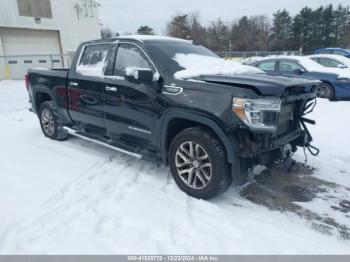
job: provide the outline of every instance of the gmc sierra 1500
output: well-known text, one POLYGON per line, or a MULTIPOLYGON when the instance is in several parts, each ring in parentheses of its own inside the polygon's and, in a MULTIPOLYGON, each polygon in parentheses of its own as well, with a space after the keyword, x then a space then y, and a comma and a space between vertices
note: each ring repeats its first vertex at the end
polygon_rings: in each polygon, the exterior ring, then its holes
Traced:
POLYGON ((255 68, 224 61, 209 50, 192 42, 173 38, 144 36, 131 36, 104 40, 91 41, 81 44, 70 69, 30 69, 26 78, 27 86, 33 111, 38 115, 44 135, 55 140, 64 140, 71 134, 115 149, 134 156, 157 160, 169 164, 174 180, 183 191, 196 198, 210 199, 224 192, 233 182, 238 185, 245 184, 249 170, 256 165, 266 165, 287 159, 300 147, 312 149, 310 144, 312 138, 305 123, 313 124, 313 121, 304 117, 316 105, 315 92, 320 82, 293 77, 270 76, 259 71, 255 68), (235 70, 241 74, 234 74, 235 70))

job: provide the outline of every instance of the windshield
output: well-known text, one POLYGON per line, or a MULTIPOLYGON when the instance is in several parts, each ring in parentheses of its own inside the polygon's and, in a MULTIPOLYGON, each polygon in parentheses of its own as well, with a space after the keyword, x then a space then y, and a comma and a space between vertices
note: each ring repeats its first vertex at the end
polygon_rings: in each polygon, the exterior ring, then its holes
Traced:
POLYGON ((155 42, 149 43, 149 50, 166 69, 170 74, 179 79, 185 79, 198 77, 202 75, 231 75, 247 73, 264 73, 256 67, 254 67, 243 65, 236 61, 228 60, 224 60, 208 49, 202 46, 195 45, 189 42, 172 41, 174 42, 155 42))
POLYGON ((170 74, 174 75, 175 73, 184 69, 184 67, 180 66, 178 62, 174 59, 179 54, 184 54, 186 55, 191 54, 204 56, 216 58, 220 58, 215 53, 204 47, 199 45, 195 45, 189 42, 171 41, 173 42, 158 41, 160 42, 149 42, 148 44, 149 50, 157 59, 160 63, 166 67, 170 74))

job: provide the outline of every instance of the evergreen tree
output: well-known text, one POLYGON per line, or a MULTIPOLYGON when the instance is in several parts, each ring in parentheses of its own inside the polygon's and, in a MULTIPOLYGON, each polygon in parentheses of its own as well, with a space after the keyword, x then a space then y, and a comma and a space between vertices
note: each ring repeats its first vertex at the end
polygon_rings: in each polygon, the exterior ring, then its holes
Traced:
POLYGON ((248 48, 251 52, 252 50, 261 51, 265 51, 269 49, 270 47, 271 24, 269 19, 268 17, 263 15, 258 15, 260 16, 254 16, 249 18, 250 24, 250 30, 249 34, 250 36, 250 40, 248 43, 248 48))
POLYGON ((250 51, 254 49, 250 49, 249 44, 250 40, 251 42, 250 32, 250 24, 249 20, 247 16, 244 16, 236 22, 232 24, 230 37, 232 45, 233 45, 233 49, 237 51, 250 51))
POLYGON ((222 19, 218 19, 215 21, 211 22, 208 28, 207 27, 208 35, 208 41, 207 46, 211 49, 217 52, 221 52, 226 51, 229 49, 229 44, 228 35, 229 29, 228 25, 221 20, 222 19))
MULTIPOLYGON (((324 8, 322 16, 322 21, 320 21, 322 26, 321 29, 321 34, 322 46, 324 47, 328 47, 332 45, 335 41, 333 40, 336 39, 335 29, 334 24, 335 17, 335 13, 332 5, 329 5, 324 8)), ((314 48, 316 47, 317 49, 317 46, 313 46, 314 48)))
POLYGON ((292 35, 293 35, 292 39, 294 49, 305 51, 306 50, 310 50, 310 39, 312 39, 312 31, 313 27, 312 23, 313 15, 313 10, 308 7, 306 7, 301 10, 299 14, 298 14, 293 18, 292 31, 292 35))
POLYGON ((172 21, 169 22, 167 28, 167 35, 184 39, 189 39, 191 36, 191 30, 189 18, 187 14, 183 14, 185 15, 178 15, 173 18, 172 21))
POLYGON ((339 5, 335 11, 334 20, 334 26, 335 36, 334 43, 332 44, 342 46, 347 48, 350 47, 350 13, 349 6, 345 7, 341 5, 339 5))
POLYGON ((139 26, 141 27, 137 30, 137 34, 140 35, 154 35, 154 32, 152 28, 148 26, 139 26))
POLYGON ((233 50, 240 51, 260 51, 269 49, 270 27, 270 22, 268 17, 262 15, 260 16, 254 16, 249 18, 245 16, 240 19, 232 24, 230 28, 230 40, 232 44, 233 50))
POLYGON ((277 13, 273 14, 272 40, 272 48, 275 50, 288 50, 291 46, 291 45, 290 41, 292 37, 292 18, 287 10, 283 9, 282 12, 280 9, 277 13))

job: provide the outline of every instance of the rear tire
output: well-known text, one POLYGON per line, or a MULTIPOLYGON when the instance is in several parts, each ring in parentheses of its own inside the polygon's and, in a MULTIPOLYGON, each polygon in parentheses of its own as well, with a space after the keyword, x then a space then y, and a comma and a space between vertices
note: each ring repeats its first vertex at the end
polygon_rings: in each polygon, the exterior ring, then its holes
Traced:
POLYGON ((68 137, 68 133, 67 131, 63 129, 63 124, 59 116, 54 102, 52 101, 46 101, 41 104, 39 110, 39 119, 41 127, 42 130, 45 136, 49 138, 54 140, 61 141, 66 140, 68 137))
POLYGON ((171 172, 174 179, 179 188, 187 194, 198 199, 211 199, 225 192, 232 183, 232 179, 229 165, 227 161, 226 153, 222 144, 219 140, 213 133, 206 129, 201 127, 196 127, 183 130, 174 138, 170 146, 169 155, 169 160, 171 172))

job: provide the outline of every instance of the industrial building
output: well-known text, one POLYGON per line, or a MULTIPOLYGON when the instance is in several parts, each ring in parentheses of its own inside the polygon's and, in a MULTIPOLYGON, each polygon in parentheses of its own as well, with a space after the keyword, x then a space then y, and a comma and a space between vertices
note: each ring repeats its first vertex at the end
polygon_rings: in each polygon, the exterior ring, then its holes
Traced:
POLYGON ((84 41, 101 38, 99 23, 99 2, 92 0, 0 0, 0 79, 22 79, 27 69, 35 67, 46 68, 52 67, 56 68, 69 66, 70 60, 70 54, 74 53, 79 44, 84 41))

